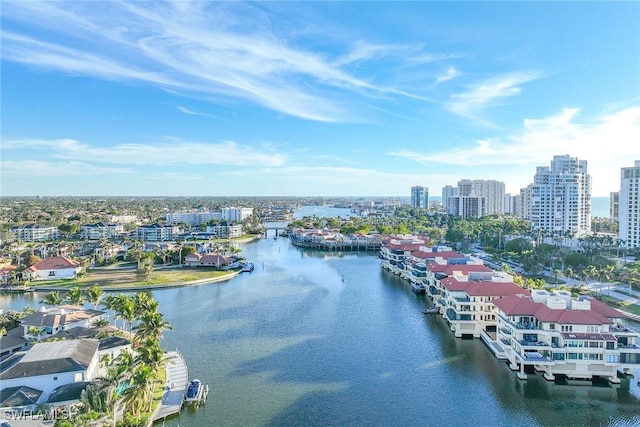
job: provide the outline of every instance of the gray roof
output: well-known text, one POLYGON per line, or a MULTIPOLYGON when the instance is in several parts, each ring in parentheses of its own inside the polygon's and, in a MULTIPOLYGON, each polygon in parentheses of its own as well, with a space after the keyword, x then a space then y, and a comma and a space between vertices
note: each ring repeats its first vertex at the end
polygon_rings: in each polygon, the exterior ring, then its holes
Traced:
POLYGON ((11 349, 17 346, 22 346, 28 342, 23 336, 24 332, 24 329, 21 325, 6 332, 6 334, 0 337, 0 348, 3 352, 4 350, 11 349))
POLYGON ((115 336, 101 340, 99 346, 99 351, 102 351, 120 347, 127 346, 131 345, 131 341, 121 337, 115 336))
POLYGON ((23 386, 19 386, 15 387, 10 387, 0 390, 0 407, 14 407, 27 406, 36 404, 43 392, 34 388, 23 386))
POLYGON ((50 404, 75 400, 79 400, 82 391, 86 389, 88 385, 93 384, 90 382, 77 382, 64 385, 56 388, 51 394, 48 399, 46 403, 50 404))
POLYGON ((59 373, 82 371, 86 370, 97 352, 99 343, 97 340, 82 339, 80 340, 72 340, 38 343, 25 353, 19 353, 0 364, 0 380, 31 376, 47 375, 59 373))
POLYGON ((24 346, 28 342, 25 338, 21 336, 9 335, 4 336, 0 337, 0 348, 3 352, 8 349, 11 349, 17 346, 24 346))
POLYGON ((69 322, 74 322, 80 320, 85 320, 104 315, 106 312, 98 310, 88 309, 84 309, 67 311, 59 308, 57 309, 53 309, 43 312, 42 311, 30 314, 20 319, 21 324, 29 326, 44 327, 54 327, 63 326, 69 322))

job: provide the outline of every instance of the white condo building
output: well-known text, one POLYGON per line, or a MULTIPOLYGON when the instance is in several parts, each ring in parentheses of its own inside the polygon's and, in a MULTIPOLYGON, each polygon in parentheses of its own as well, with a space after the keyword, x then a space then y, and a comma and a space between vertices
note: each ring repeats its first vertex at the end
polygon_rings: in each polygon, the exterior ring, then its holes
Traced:
POLYGON ((553 158, 549 167, 545 166, 538 166, 534 178, 534 182, 527 187, 526 196, 524 218, 529 219, 534 229, 542 229, 548 232, 569 232, 580 235, 591 231, 591 178, 587 171, 587 161, 566 155, 558 155, 553 158))
POLYGON ((450 185, 448 185, 442 188, 442 205, 444 209, 448 211, 449 207, 449 198, 456 196, 457 196, 458 192, 458 191, 457 187, 454 187, 450 185))
POLYGON ((247 208, 228 207, 220 209, 222 211, 211 211, 207 212, 203 211, 187 211, 167 213, 166 216, 166 222, 170 224, 176 224, 183 223, 187 225, 198 225, 206 223, 211 220, 215 220, 218 221, 223 220, 235 222, 241 222, 253 214, 253 208, 247 208))
POLYGON ((458 182, 457 195, 448 198, 447 204, 449 213, 465 218, 478 217, 495 214, 503 214, 505 211, 505 183, 494 180, 475 180, 465 179, 458 182))
POLYGON ((428 207, 429 191, 428 187, 424 186, 412 186, 411 189, 411 207, 416 208, 427 209, 428 207))
POLYGON ((640 246, 640 215, 639 211, 640 205, 640 197, 639 193, 640 185, 640 160, 636 160, 634 167, 626 167, 621 169, 621 180, 619 196, 619 210, 618 214, 619 220, 619 238, 625 242, 627 247, 635 248, 640 246))
POLYGON ((619 220, 619 199, 620 193, 618 192, 610 192, 609 219, 613 222, 618 222, 619 220))

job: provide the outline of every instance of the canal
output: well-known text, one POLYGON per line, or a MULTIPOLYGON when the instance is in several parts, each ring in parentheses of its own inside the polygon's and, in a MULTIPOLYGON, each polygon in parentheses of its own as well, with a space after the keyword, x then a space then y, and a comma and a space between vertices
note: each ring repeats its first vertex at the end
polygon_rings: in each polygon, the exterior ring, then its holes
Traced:
MULTIPOLYGON (((623 378, 620 385, 581 383, 574 385, 559 385, 545 381, 540 375, 530 375, 528 381, 519 381, 504 361, 496 360, 480 340, 456 340, 439 316, 421 314, 429 304, 425 297, 413 294, 406 283, 380 269, 377 255, 305 252, 291 246, 286 238, 271 236, 242 246, 242 255, 255 263, 255 270, 226 282, 154 291, 153 295, 174 330, 166 332, 162 343, 167 350, 179 349, 188 363, 190 378, 198 378, 210 387, 208 403, 198 408, 185 408, 179 417, 166 420, 166 426, 208 427, 213 426, 532 426, 635 426, 640 425, 640 392, 636 378, 623 378)), ((35 306, 42 295, 29 296, 1 295, 0 308, 35 306)))

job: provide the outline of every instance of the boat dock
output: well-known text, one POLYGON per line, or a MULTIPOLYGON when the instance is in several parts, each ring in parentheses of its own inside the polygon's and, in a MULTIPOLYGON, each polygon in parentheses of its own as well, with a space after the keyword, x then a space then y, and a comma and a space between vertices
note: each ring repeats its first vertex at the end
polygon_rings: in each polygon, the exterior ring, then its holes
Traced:
POLYGON ((166 374, 167 388, 162 398, 161 403, 151 418, 152 422, 165 418, 171 415, 179 413, 182 407, 187 388, 189 383, 188 378, 188 372, 186 363, 181 354, 177 351, 167 352, 166 369, 166 374))

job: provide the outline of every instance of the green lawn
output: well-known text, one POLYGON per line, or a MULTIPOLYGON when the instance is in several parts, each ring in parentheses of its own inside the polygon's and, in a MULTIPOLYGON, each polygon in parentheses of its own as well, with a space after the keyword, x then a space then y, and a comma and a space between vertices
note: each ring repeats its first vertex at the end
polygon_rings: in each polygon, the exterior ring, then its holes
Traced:
POLYGON ((45 288, 50 287, 57 288, 61 287, 70 288, 75 287, 86 288, 94 285, 114 287, 135 287, 161 285, 194 281, 206 279, 213 279, 229 275, 230 271, 219 271, 207 269, 183 268, 181 269, 152 271, 147 280, 143 274, 132 271, 111 271, 107 270, 91 271, 82 277, 74 280, 63 280, 40 282, 32 282, 31 285, 40 288, 45 288))

